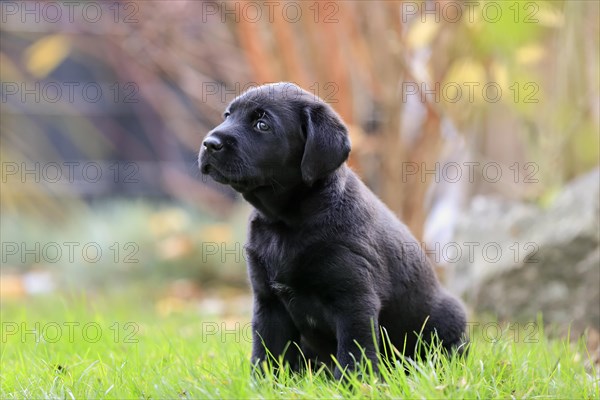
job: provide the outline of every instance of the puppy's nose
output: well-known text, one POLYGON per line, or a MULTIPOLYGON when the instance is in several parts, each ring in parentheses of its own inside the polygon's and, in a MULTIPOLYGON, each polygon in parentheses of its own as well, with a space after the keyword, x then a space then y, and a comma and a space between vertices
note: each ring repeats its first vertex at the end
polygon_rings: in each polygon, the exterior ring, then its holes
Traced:
POLYGON ((217 137, 213 135, 211 135, 204 140, 203 144, 206 149, 210 151, 220 151, 223 147, 223 142, 217 137))

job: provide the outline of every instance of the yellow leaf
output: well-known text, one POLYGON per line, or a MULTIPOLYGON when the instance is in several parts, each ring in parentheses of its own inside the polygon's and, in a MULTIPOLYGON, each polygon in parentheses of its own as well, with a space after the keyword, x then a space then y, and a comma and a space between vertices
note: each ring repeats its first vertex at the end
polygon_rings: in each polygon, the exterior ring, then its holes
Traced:
POLYGON ((217 223, 205 227, 201 230, 200 235, 203 241, 207 242, 222 243, 229 243, 233 242, 234 236, 232 229, 228 224, 222 223, 217 223))
POLYGON ((529 45, 523 46, 516 50, 516 60, 521 64, 525 65, 529 65, 537 63, 543 59, 545 55, 545 49, 538 44, 533 44, 529 45))
POLYGON ((472 102, 477 102, 482 100, 482 89, 487 82, 485 69, 481 63, 475 60, 467 58, 456 60, 452 65, 446 76, 444 84, 445 91, 445 95, 451 98, 459 98, 463 101, 472 102), (458 90, 458 93, 455 93, 451 90, 458 90))
POLYGON ((185 212, 177 208, 172 208, 163 210, 153 215, 149 218, 149 227, 150 231, 154 236, 159 237, 165 236, 172 233, 177 233, 182 231, 189 225, 189 219, 185 212))
POLYGON ((194 251, 194 246, 190 238, 181 234, 177 235, 171 236, 157 243, 157 248, 158 252, 161 258, 167 260, 171 260, 181 258, 189 255, 194 251))
POLYGON ((510 86, 508 69, 504 63, 494 61, 491 65, 490 71, 494 81, 501 87, 503 93, 507 93, 510 89, 509 86, 510 86))
POLYGON ((26 68, 37 78, 44 78, 54 70, 69 55, 71 44, 70 40, 66 36, 59 34, 54 35, 46 36, 33 43, 25 52, 25 60, 26 68))
POLYGON ((430 44, 441 25, 429 20, 424 21, 426 22, 415 21, 412 23, 409 31, 407 37, 408 44, 413 48, 418 48, 425 47, 430 44))
POLYGON ((485 79, 485 69, 481 63, 472 59, 464 58, 458 60, 453 64, 449 73, 448 74, 448 78, 460 83, 467 82, 476 82, 483 83, 485 79))

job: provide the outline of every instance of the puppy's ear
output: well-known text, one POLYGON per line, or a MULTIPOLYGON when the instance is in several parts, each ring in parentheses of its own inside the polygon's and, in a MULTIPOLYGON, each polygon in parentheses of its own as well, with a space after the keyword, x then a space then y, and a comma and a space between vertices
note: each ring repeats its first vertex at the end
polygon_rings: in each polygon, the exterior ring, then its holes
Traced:
POLYGON ((337 114, 327 105, 323 103, 314 103, 304 109, 306 141, 303 155, 301 163, 301 170, 303 181, 311 186, 318 179, 326 176, 338 168, 348 157, 351 147, 347 129, 337 114))

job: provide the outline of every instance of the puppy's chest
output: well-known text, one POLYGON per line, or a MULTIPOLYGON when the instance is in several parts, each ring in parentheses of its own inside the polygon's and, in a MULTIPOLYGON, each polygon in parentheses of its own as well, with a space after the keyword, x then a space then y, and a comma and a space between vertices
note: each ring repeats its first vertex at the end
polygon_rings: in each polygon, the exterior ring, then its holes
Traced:
POLYGON ((276 293, 283 300, 293 292, 311 292, 315 290, 315 286, 320 280, 319 263, 318 256, 315 260, 315 244, 319 243, 316 239, 300 232, 264 229, 253 232, 247 248, 250 264, 250 277, 255 290, 263 290, 276 293))
POLYGON ((265 229, 252 234, 250 238, 250 242, 247 247, 248 255, 253 259, 254 263, 253 268, 263 270, 264 274, 263 279, 270 281, 288 281, 292 278, 299 266, 300 260, 307 247, 304 240, 297 233, 291 232, 274 232, 265 229))
POLYGON ((250 259, 250 276, 254 290, 258 292, 266 292, 274 294, 282 301, 297 327, 303 331, 312 331, 325 329, 329 332, 328 314, 327 300, 323 298, 323 293, 327 293, 327 280, 323 278, 319 262, 320 258, 314 248, 322 245, 314 237, 308 237, 299 232, 264 231, 254 231, 247 249, 250 259))

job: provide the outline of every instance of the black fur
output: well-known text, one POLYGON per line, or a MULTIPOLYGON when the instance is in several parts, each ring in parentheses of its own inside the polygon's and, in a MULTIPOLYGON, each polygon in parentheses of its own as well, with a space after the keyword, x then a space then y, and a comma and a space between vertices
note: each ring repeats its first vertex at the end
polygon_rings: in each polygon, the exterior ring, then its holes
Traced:
MULTIPOLYGON (((463 342, 466 325, 465 312, 460 302, 441 287, 430 264, 406 226, 377 198, 345 164, 350 148, 347 130, 338 115, 322 100, 292 84, 281 83, 256 87, 236 98, 227 108, 225 121, 208 134, 199 155, 200 170, 219 182, 230 185, 255 207, 249 223, 249 240, 246 247, 249 271, 254 297, 252 362, 256 363, 266 358, 266 349, 276 357, 282 355, 292 368, 300 369, 299 346, 304 355, 328 363, 334 355, 341 366, 353 368, 362 355, 357 342, 376 368, 377 351, 381 348, 380 327, 384 327, 393 344, 407 356, 413 356, 419 332, 428 341, 434 331, 446 349, 456 348, 463 342)), ((340 378, 342 371, 335 367, 335 377, 340 378)))

